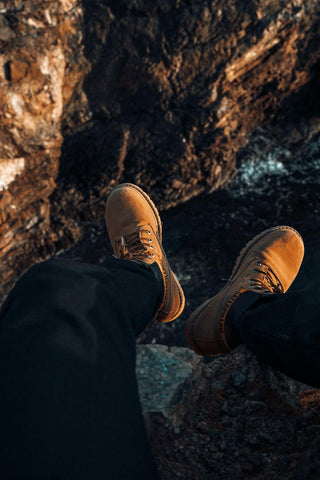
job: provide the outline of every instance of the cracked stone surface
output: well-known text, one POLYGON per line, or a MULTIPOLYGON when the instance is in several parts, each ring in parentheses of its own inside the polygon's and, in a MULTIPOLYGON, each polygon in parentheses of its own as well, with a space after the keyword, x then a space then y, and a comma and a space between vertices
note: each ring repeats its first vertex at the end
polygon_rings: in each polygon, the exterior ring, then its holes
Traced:
POLYGON ((240 346, 230 354, 219 356, 209 363, 205 363, 196 355, 188 354, 185 348, 172 348, 156 345, 143 345, 138 348, 137 374, 147 429, 160 474, 161 479, 248 479, 288 479, 317 479, 319 474, 320 428, 320 394, 318 390, 294 381, 258 361, 246 347, 240 346), (156 379, 166 379, 164 391, 161 382, 151 381, 149 377, 154 369, 156 379), (167 369, 163 372, 163 363, 167 369))

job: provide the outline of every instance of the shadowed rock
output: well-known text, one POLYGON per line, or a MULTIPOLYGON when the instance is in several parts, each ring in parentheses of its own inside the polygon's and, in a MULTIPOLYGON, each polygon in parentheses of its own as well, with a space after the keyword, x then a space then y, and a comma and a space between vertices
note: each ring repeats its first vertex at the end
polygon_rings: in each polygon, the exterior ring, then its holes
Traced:
MULTIPOLYGON (((140 396, 143 412, 148 413, 160 412, 166 417, 170 417, 170 413, 179 398, 181 388, 197 367, 202 362, 202 358, 191 350, 186 348, 168 347, 164 345, 137 345, 137 353, 136 370, 140 396)), ((172 419, 173 424, 175 419, 172 419)))
POLYGON ((212 362, 204 364, 201 358, 186 349, 172 348, 157 345, 151 346, 147 345, 138 347, 137 375, 146 424, 154 453, 162 479, 225 479, 266 478, 316 478, 319 448, 319 391, 292 380, 258 361, 243 345, 230 354, 214 358, 212 362), (310 463, 304 464, 304 458, 308 458, 310 463))

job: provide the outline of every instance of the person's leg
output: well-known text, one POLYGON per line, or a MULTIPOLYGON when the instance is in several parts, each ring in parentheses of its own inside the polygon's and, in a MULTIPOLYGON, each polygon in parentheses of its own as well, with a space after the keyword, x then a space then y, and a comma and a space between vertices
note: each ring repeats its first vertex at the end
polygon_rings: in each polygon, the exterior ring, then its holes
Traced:
POLYGON ((107 267, 92 265, 59 259, 54 259, 34 266, 19 280, 0 310, 0 450, 1 478, 64 479, 151 479, 158 478, 146 436, 138 394, 135 375, 135 337, 155 315, 163 296, 163 282, 154 273, 158 268, 123 260, 114 259, 107 267))
POLYGON ((267 230, 250 241, 240 254, 228 283, 217 295, 198 307, 191 315, 186 324, 185 332, 188 343, 197 352, 203 355, 213 356, 230 351, 242 343, 248 346, 260 359, 296 379, 320 388, 320 321, 319 282, 307 285, 303 290, 287 292, 298 272, 303 258, 304 248, 301 236, 291 227, 281 226, 267 230))
POLYGON ((226 336, 229 345, 232 349, 243 343, 255 353, 259 359, 295 379, 320 389, 320 303, 319 292, 320 282, 308 285, 302 290, 290 292, 283 295, 265 296, 249 292, 245 293, 231 307, 226 320, 226 336))

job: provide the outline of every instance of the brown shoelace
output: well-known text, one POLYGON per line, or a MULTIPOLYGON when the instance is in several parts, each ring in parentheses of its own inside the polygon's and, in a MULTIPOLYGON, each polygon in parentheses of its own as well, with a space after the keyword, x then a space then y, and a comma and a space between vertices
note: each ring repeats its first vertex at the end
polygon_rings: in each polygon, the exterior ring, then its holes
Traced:
POLYGON ((257 261, 257 267, 253 271, 253 273, 259 273, 263 274, 264 278, 263 279, 251 278, 249 279, 250 287, 260 290, 264 293, 283 293, 283 287, 280 281, 273 271, 265 262, 257 261))
POLYGON ((152 238, 147 238, 142 236, 141 233, 145 232, 146 235, 151 236, 151 232, 149 229, 141 228, 139 230, 130 234, 125 236, 121 236, 117 241, 117 248, 118 258, 129 260, 135 259, 140 260, 146 257, 151 258, 155 257, 154 253, 150 252, 154 248, 152 244, 152 238))

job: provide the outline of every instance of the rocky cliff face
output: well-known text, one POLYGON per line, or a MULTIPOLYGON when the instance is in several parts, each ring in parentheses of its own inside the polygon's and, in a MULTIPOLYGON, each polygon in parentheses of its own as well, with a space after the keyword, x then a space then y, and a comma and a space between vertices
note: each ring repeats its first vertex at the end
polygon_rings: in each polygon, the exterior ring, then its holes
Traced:
POLYGON ((132 181, 144 187, 163 208, 177 204, 202 191, 210 191, 224 184, 234 175, 236 154, 245 143, 250 132, 274 115, 286 99, 307 85, 316 85, 320 59, 318 0, 277 0, 241 2, 216 0, 198 3, 190 1, 136 1, 90 0, 30 1, 0 1, 0 95, 2 106, 0 117, 1 154, 0 167, 0 268, 2 295, 22 270, 33 261, 73 242, 78 236, 77 220, 92 218, 103 210, 102 199, 118 181, 132 181))
POLYGON ((77 83, 82 81, 85 70, 78 67, 84 63, 81 56, 83 36, 79 21, 82 15, 82 8, 75 1, 41 2, 0 1, 0 99, 1 103, 0 124, 0 237, 1 279, 2 287, 19 269, 19 261, 25 261, 35 249, 40 253, 47 241, 50 230, 50 195, 55 189, 63 140, 61 121, 65 106, 72 95, 77 83))

